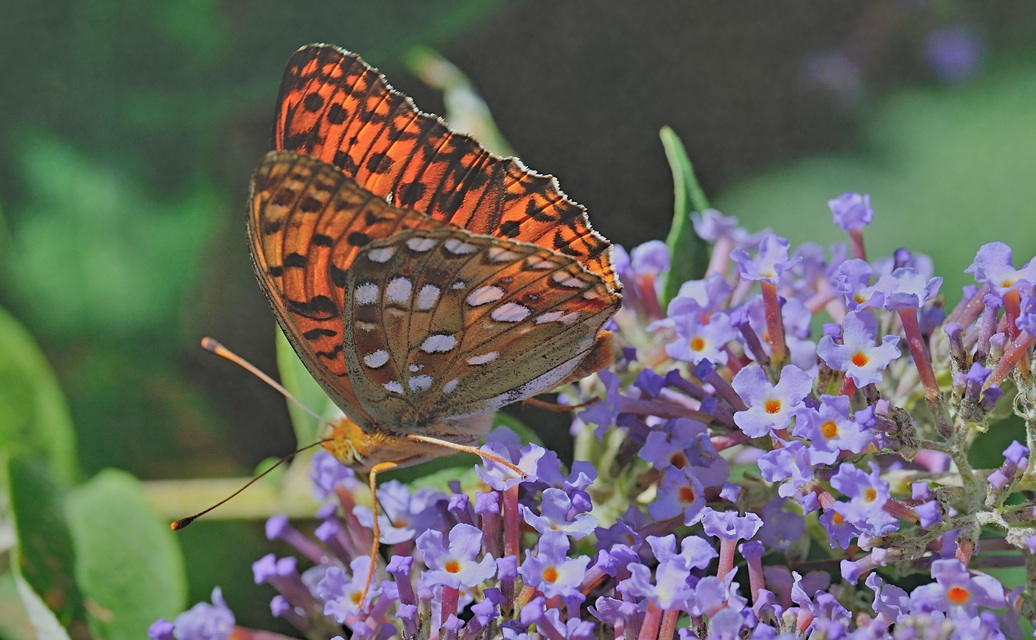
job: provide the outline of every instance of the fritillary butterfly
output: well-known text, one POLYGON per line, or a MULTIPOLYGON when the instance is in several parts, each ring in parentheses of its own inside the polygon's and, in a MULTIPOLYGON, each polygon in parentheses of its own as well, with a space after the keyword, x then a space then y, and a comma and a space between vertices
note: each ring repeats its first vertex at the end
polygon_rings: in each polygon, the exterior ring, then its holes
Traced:
POLYGON ((276 150, 268 153, 252 177, 248 234, 255 271, 280 324, 304 364, 349 418, 339 423, 326 447, 344 464, 365 472, 382 463, 413 464, 448 452, 418 436, 470 447, 488 430, 494 410, 592 373, 611 362, 610 333, 601 328, 620 306, 620 287, 610 258, 610 243, 591 228, 583 208, 562 195, 554 178, 532 172, 514 158, 496 158, 469 137, 449 131, 439 118, 424 113, 356 55, 329 45, 309 45, 292 56, 282 81, 275 131, 276 150))

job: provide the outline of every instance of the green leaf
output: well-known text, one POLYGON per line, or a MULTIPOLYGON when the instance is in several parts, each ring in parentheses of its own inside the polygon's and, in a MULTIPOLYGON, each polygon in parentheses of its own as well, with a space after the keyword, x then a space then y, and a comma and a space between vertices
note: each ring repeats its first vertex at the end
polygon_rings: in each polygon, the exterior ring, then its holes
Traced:
POLYGON ((708 265, 708 245, 694 232, 690 217, 691 212, 700 212, 709 208, 708 200, 697 181, 694 171, 683 144, 677 134, 667 125, 660 130, 660 135, 674 181, 674 214, 671 228, 666 241, 671 257, 671 264, 663 292, 663 308, 674 298, 684 282, 702 277, 708 265))
POLYGON ((75 582, 75 553, 64 511, 64 492, 45 464, 37 458, 14 456, 7 463, 9 492, 17 542, 17 556, 16 569, 23 582, 19 589, 29 616, 41 637, 52 637, 54 620, 67 631, 70 637, 76 640, 89 637, 86 609, 83 596, 75 582), (52 616, 46 615, 46 610, 51 611, 52 616))
MULTIPOLYGON (((327 419, 333 418, 339 411, 320 385, 309 372, 297 355, 282 331, 278 329, 276 340, 276 351, 279 375, 283 386, 302 404, 327 419)), ((318 440, 324 432, 324 424, 294 403, 289 401, 288 408, 299 447, 305 446, 318 440)))
POLYGON ((115 640, 144 638, 149 625, 160 617, 171 617, 184 609, 187 588, 183 559, 173 533, 146 501, 138 480, 121 471, 106 470, 86 484, 70 493, 67 505, 68 516, 76 551, 76 577, 80 588, 90 604, 88 617, 94 637, 115 640))
POLYGON ((17 142, 16 168, 25 180, 25 205, 17 214, 18 224, 13 225, 10 251, 4 253, 2 263, 10 272, 9 284, 35 325, 54 333, 73 334, 94 331, 102 335, 123 335, 140 329, 171 324, 183 308, 183 299, 194 282, 192 276, 204 262, 200 253, 209 241, 218 218, 212 211, 221 208, 211 184, 201 183, 179 202, 158 201, 121 175, 49 135, 37 132, 24 134, 17 142))
POLYGON ((4 310, 0 308, 0 450, 21 453, 35 453, 45 457, 54 471, 64 480, 71 480, 76 474, 75 433, 63 393, 48 362, 26 329, 4 310))

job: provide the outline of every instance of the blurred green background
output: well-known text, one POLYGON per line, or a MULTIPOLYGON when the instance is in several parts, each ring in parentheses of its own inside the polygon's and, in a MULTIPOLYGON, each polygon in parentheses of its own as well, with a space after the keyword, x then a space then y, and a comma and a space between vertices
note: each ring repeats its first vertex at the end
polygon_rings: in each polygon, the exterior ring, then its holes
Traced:
MULTIPOLYGON (((657 1, 443 0, 94 2, 61 0, 42 3, 0 1, 0 307, 13 317, 1 316, 0 447, 44 450, 66 478, 82 480, 114 467, 148 480, 246 475, 265 457, 283 455, 296 446, 283 400, 256 380, 197 348, 199 338, 211 334, 264 370, 275 371, 273 318, 252 277, 243 231, 248 173, 270 145, 274 102, 285 62, 299 45, 325 40, 358 52, 426 111, 443 113, 443 99, 405 68, 412 47, 430 46, 465 72, 488 105, 503 135, 530 167, 556 175, 567 194, 588 207, 595 227, 626 247, 666 235, 672 210, 672 184, 657 130, 667 124, 679 133, 715 206, 753 229, 769 226, 796 242, 839 242, 825 202, 846 190, 870 192, 878 221, 867 233, 872 257, 903 245, 932 255, 952 303, 978 245, 998 238, 1013 244, 1018 265, 1036 253, 1036 116, 1036 6, 1024 0, 991 3, 846 0, 838 3, 657 1), (25 346, 35 340, 46 359, 25 346)), ((248 564, 262 554, 261 531, 249 525, 212 523, 213 534, 185 540, 191 601, 204 598, 219 581, 241 622, 266 627, 265 601, 249 585, 248 564)), ((519 410, 534 427, 540 414, 519 410)))

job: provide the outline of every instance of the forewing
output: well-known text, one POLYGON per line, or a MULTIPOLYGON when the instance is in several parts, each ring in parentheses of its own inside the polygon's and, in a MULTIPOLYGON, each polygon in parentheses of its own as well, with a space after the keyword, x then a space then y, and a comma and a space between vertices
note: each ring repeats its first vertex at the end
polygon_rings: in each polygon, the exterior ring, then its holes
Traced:
POLYGON ((393 89, 381 74, 352 53, 331 45, 310 45, 297 51, 290 61, 281 84, 275 133, 276 148, 299 151, 335 165, 366 189, 402 207, 410 208, 477 233, 529 243, 567 255, 601 278, 613 293, 621 289, 611 261, 609 242, 592 229, 583 207, 564 196, 553 177, 532 172, 516 159, 495 157, 468 136, 450 132, 440 118, 418 111, 410 98, 393 89))
POLYGON ((345 358, 358 400, 368 414, 381 417, 384 429, 404 431, 490 411, 552 388, 564 381, 593 349, 600 327, 618 308, 620 299, 598 275, 589 272, 572 258, 525 243, 506 241, 453 227, 409 229, 363 248, 346 277, 346 288, 354 293, 343 313, 346 327, 345 358))

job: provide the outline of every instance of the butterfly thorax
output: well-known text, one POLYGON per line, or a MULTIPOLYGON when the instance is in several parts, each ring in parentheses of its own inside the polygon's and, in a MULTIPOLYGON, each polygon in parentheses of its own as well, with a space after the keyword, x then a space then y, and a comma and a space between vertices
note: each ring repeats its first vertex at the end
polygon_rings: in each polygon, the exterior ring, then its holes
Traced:
MULTIPOLYGON (((402 467, 414 465, 443 455, 444 447, 410 439, 401 431, 375 427, 363 427, 347 417, 343 417, 335 423, 322 446, 341 463, 361 473, 368 472, 374 465, 384 462, 393 462, 402 467)), ((468 446, 475 445, 488 431, 492 423, 492 413, 482 415, 448 420, 442 423, 413 430, 423 436, 442 440, 455 444, 468 446)))

